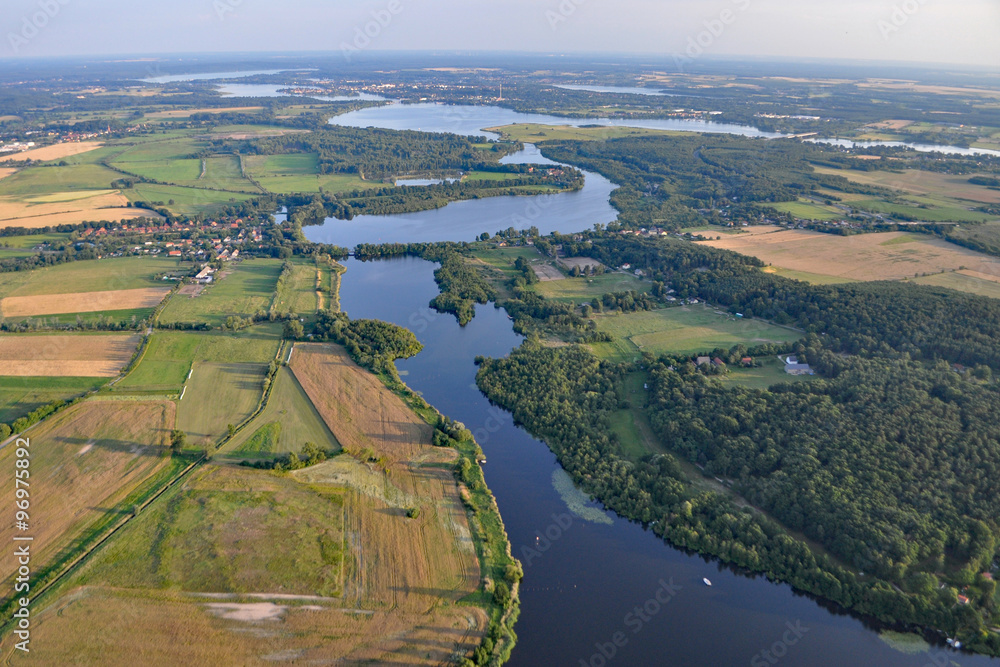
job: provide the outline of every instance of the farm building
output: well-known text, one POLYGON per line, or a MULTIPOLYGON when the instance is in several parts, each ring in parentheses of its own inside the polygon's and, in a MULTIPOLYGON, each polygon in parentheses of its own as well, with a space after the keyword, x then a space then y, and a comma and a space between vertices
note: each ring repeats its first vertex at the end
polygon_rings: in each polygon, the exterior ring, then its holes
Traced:
POLYGON ((789 363, 785 365, 784 369, 787 374, 796 376, 807 375, 814 375, 815 373, 811 368, 809 364, 789 363))

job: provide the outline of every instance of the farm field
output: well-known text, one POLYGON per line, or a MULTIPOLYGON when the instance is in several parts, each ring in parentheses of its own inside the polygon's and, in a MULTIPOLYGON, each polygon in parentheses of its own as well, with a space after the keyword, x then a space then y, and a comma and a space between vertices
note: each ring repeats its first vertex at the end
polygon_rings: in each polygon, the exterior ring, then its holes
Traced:
POLYGON ((880 186, 918 195, 934 195, 980 203, 1000 203, 1000 191, 977 185, 968 182, 971 175, 955 175, 917 170, 906 170, 901 172, 883 171, 865 171, 841 170, 823 167, 814 167, 819 174, 841 176, 859 184, 880 186))
POLYGON ((139 335, 5 335, 0 338, 0 367, 5 375, 25 377, 114 377, 127 365, 140 341, 139 335))
POLYGON ((338 450, 340 445, 290 370, 283 366, 278 370, 266 409, 225 449, 236 459, 251 458, 258 456, 274 457, 274 455, 300 451, 305 443, 312 442, 324 450, 338 450))
POLYGON ((841 284, 855 282, 859 282, 853 279, 819 274, 769 266, 763 269, 764 272, 816 285, 841 284))
POLYGON ((153 288, 163 288, 164 282, 160 279, 165 274, 176 272, 187 272, 187 266, 175 259, 151 257, 135 257, 71 262, 34 270, 0 274, 0 298, 88 292, 97 292, 153 288))
POLYGON ((56 314, 106 312, 111 311, 154 309, 171 292, 169 287, 161 288, 144 288, 129 290, 121 290, 33 296, 7 297, 0 300, 0 315, 7 318, 31 317, 56 314))
POLYGON ((212 445, 225 435, 229 424, 238 425, 250 416, 258 406, 263 393, 263 382, 267 373, 267 365, 246 363, 195 363, 181 399, 177 408, 177 427, 187 434, 189 444, 199 447, 212 445))
POLYGON ((752 319, 738 319, 728 314, 718 315, 712 307, 698 305, 618 315, 602 315, 597 317, 598 330, 615 336, 614 342, 591 344, 597 356, 615 361, 632 361, 643 352, 685 355, 707 352, 717 348, 728 349, 738 344, 748 345, 796 341, 805 335, 791 329, 752 319))
POLYGON ((43 406, 59 400, 68 400, 98 388, 106 382, 105 378, 74 377, 0 376, 0 422, 9 424, 43 406))
POLYGON ((545 298, 557 301, 581 303, 610 292, 629 291, 633 290, 640 293, 649 292, 652 288, 652 284, 629 274, 617 272, 613 272, 593 277, 569 278, 563 280, 544 282, 534 285, 535 290, 545 298))
POLYGON ((0 162, 29 160, 44 161, 56 160, 88 152, 99 148, 103 145, 99 142, 66 142, 6 155, 0 158, 0 162))
POLYGON ((794 383, 814 381, 816 376, 793 376, 784 372, 784 363, 775 356, 763 358, 757 358, 756 362, 761 366, 754 368, 743 368, 736 366, 729 367, 729 373, 719 379, 723 382, 753 389, 766 389, 776 384, 789 382, 794 383))
POLYGON ((788 213, 800 219, 829 220, 839 219, 845 217, 843 212, 833 207, 820 204, 807 199, 800 199, 799 201, 774 203, 769 204, 770 207, 782 212, 788 213))
POLYGON ((177 215, 187 215, 210 214, 231 203, 245 201, 252 198, 253 194, 225 191, 220 191, 180 186, 139 183, 123 192, 131 202, 153 202, 158 206, 164 206, 177 215), (172 199, 175 204, 169 204, 172 199))
POLYGON ((707 245, 757 257, 765 262, 782 269, 856 280, 899 280, 917 275, 965 268, 989 275, 1000 275, 1000 260, 947 242, 923 236, 899 232, 854 235, 846 237, 803 230, 785 230, 770 227, 768 233, 762 229, 755 233, 702 242, 707 245))
POLYGON ((221 327, 229 316, 249 317, 258 311, 268 312, 282 268, 282 262, 278 260, 259 259, 231 265, 218 275, 215 283, 207 287, 198 296, 174 295, 162 311, 160 319, 163 323, 186 322, 205 322, 214 327, 221 327))
POLYGON ((0 227, 14 226, 32 229, 65 224, 77 224, 87 221, 115 221, 143 217, 163 219, 157 212, 139 208, 126 208, 129 200, 117 191, 96 190, 73 192, 55 192, 50 194, 25 196, 7 195, 0 198, 0 227))
MULTIPOLYGON (((113 402, 88 400, 66 410, 29 432, 31 457, 31 528, 33 537, 32 568, 37 575, 65 549, 100 526, 114 524, 129 508, 128 497, 146 482, 151 482, 172 468, 171 458, 165 456, 167 437, 174 421, 174 405, 168 402, 113 402)), ((0 462, 5 480, 3 498, 13 508, 15 486, 13 482, 15 447, 0 448, 0 462)), ((6 559, 0 570, 0 577, 8 584, 17 567, 14 559, 6 559)), ((0 526, 0 537, 11 544, 15 531, 13 523, 7 522, 0 526)))
MULTIPOLYGON (((290 312, 302 315, 313 315, 319 308, 317 292, 317 272, 323 273, 310 258, 306 260, 290 260, 292 267, 292 273, 279 288, 277 298, 273 305, 273 309, 278 312, 290 312)), ((329 269, 325 271, 328 278, 329 269)))
POLYGON ((504 134, 517 141, 537 144, 546 141, 604 141, 627 137, 659 135, 671 135, 671 131, 666 131, 621 127, 594 127, 580 128, 566 125, 560 126, 533 124, 516 124, 491 128, 483 128, 487 131, 504 134))
POLYGON ((912 279, 916 284, 939 286, 983 296, 1000 299, 1000 276, 994 277, 982 277, 974 272, 964 271, 958 271, 938 274, 912 279))
POLYGON ((25 197, 80 192, 105 191, 111 189, 111 182, 121 177, 119 173, 99 164, 79 163, 79 164, 55 167, 36 166, 24 168, 0 181, 0 196, 14 196, 25 197))
POLYGON ((151 336, 146 350, 140 362, 125 379, 116 385, 117 391, 163 391, 180 392, 194 363, 246 363, 266 365, 276 357, 280 342, 280 325, 255 326, 237 333, 156 331, 151 336))

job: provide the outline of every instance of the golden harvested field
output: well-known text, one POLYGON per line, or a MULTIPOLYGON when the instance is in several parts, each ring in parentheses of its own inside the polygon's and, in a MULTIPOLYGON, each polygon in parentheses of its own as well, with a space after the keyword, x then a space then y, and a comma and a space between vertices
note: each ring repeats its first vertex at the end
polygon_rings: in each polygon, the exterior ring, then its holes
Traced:
POLYGON ((855 183, 885 187, 917 195, 936 195, 960 199, 973 202, 991 204, 1000 203, 1000 191, 977 185, 968 182, 970 175, 959 176, 918 170, 906 170, 902 172, 879 171, 865 172, 849 170, 841 170, 822 167, 814 167, 819 174, 842 176, 855 183))
POLYGON ((61 143, 17 153, 10 154, 0 157, 0 162, 29 160, 48 161, 66 158, 84 153, 100 148, 103 144, 99 142, 70 142, 61 143))
POLYGON ((6 376, 28 377, 115 377, 126 366, 139 343, 141 337, 134 335, 5 335, 0 338, 0 366, 6 376))
POLYGON ((171 110, 155 112, 146 114, 146 118, 152 119, 175 118, 189 117, 194 114, 206 113, 207 114, 217 114, 237 112, 259 111, 263 108, 259 106, 251 106, 249 107, 209 108, 171 110))
POLYGON ((0 300, 0 313, 4 317, 29 317, 58 314, 100 312, 154 308, 170 293, 170 288, 142 288, 140 289, 89 292, 35 296, 9 297, 0 300))
POLYGON ((782 269, 863 281, 884 280, 898 280, 925 273, 936 273, 964 268, 1000 281, 1000 260, 936 239, 899 232, 841 236, 803 230, 787 230, 772 227, 756 229, 754 234, 730 236, 702 242, 707 245, 753 256, 782 269))
POLYGON ((18 170, 14 168, 0 168, 0 180, 16 172, 18 170))
MULTIPOLYGON (((85 401, 52 418, 29 433, 31 458, 30 479, 31 487, 30 534, 33 538, 32 567, 34 573, 102 519, 117 519, 122 513, 115 505, 123 501, 130 492, 167 465, 170 459, 163 456, 174 420, 174 405, 169 402, 131 402, 85 401)), ((3 481, 2 499, 7 506, 13 508, 15 499, 14 479, 16 448, 9 445, 0 450, 0 469, 3 481)), ((7 597, 13 589, 9 584, 18 564, 13 558, 2 559, 0 578, 5 582, 3 597, 7 597)), ((11 520, 0 524, 0 538, 10 545, 16 532, 11 520)))
POLYGON ((82 191, 24 198, 16 196, 0 196, 0 227, 14 226, 32 229, 63 224, 77 224, 87 221, 98 221, 103 220, 114 221, 144 217, 160 219, 160 215, 152 211, 134 208, 125 208, 129 200, 118 191, 82 191))

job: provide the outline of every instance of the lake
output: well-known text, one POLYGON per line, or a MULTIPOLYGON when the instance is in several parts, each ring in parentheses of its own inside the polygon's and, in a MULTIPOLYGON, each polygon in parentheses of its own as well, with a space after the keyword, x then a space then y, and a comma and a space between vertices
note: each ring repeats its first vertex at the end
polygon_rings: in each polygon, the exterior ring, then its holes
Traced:
POLYGON ((445 414, 461 421, 474 432, 487 457, 486 480, 495 495, 516 556, 524 562, 521 617, 515 629, 520 639, 509 664, 516 666, 559 665, 667 665, 715 667, 721 665, 771 665, 760 652, 768 649, 786 665, 915 667, 956 664, 966 667, 997 667, 1000 661, 957 653, 943 646, 913 655, 896 651, 861 621, 794 592, 789 586, 734 572, 718 563, 674 549, 640 526, 598 510, 593 503, 570 498, 574 505, 585 504, 587 520, 572 512, 565 498, 564 475, 549 448, 515 425, 509 414, 490 404, 475 386, 475 355, 502 356, 521 343, 504 312, 489 306, 477 306, 475 319, 463 329, 453 317, 432 312, 427 304, 438 293, 433 278, 434 263, 409 258, 365 263, 350 259, 341 285, 341 307, 354 318, 377 318, 410 328, 425 346, 421 354, 397 364, 404 381, 445 414), (610 661, 599 654, 619 631, 626 641, 610 661), (706 576, 714 583, 710 589, 701 582, 706 576))

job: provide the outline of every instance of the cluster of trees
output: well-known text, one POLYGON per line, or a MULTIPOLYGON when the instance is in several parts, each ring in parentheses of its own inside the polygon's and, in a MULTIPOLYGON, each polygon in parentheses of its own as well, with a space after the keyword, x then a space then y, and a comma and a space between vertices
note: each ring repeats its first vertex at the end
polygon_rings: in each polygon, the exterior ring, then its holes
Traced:
POLYGON ((333 313, 329 311, 320 311, 313 335, 320 340, 329 340, 344 346, 353 359, 360 365, 377 373, 388 373, 393 376, 395 370, 392 362, 397 359, 413 357, 424 348, 411 331, 393 324, 376 320, 350 320, 345 313, 333 313))
POLYGON ((314 466, 327 460, 337 453, 333 450, 323 450, 313 442, 306 442, 300 453, 289 452, 285 455, 272 460, 242 461, 240 465, 261 469, 273 470, 279 472, 292 471, 314 466))
POLYGON ((475 315, 475 304, 486 304, 497 299, 496 291, 475 269, 468 265, 462 256, 456 252, 452 252, 441 260, 441 265, 434 274, 441 293, 430 302, 431 307, 440 312, 455 314, 461 326, 468 324, 475 315))
MULTIPOLYGON (((928 625, 966 638, 975 650, 1000 653, 997 635, 983 632, 993 611, 990 583, 972 574, 996 557, 995 481, 986 480, 999 458, 992 426, 964 435, 960 424, 994 409, 995 395, 980 409, 977 402, 994 389, 956 387, 943 368, 923 377, 918 366, 907 362, 840 369, 844 379, 832 385, 783 386, 772 392, 726 389, 701 374, 676 372, 658 364, 655 369, 655 422, 666 444, 681 436, 679 447, 736 479, 737 487, 791 523, 822 537, 834 553, 847 553, 888 573, 887 579, 862 577, 788 535, 782 525, 717 493, 700 493, 688 487, 677 461, 670 455, 648 456, 635 463, 622 457, 608 418, 622 403, 621 381, 625 368, 600 361, 584 348, 545 348, 529 342, 506 359, 482 361, 477 381, 483 391, 549 445, 575 481, 617 513, 644 523, 668 541, 753 570, 885 621, 928 625), (934 558, 942 552, 948 564, 963 567, 944 589, 937 588, 934 558), (975 604, 955 605, 960 585, 975 604), (905 372, 915 386, 897 383, 896 372, 905 372), (987 454, 977 439, 994 437, 987 454), (950 389, 968 396, 938 399, 950 389), (947 421, 935 421, 942 410, 955 413, 947 421), (921 472, 928 472, 936 484, 922 484, 921 472), (984 456, 989 462, 981 473, 976 470, 984 456), (945 448, 935 447, 935 439, 944 437, 945 448), (884 409, 878 405, 890 393, 884 409)), ((830 363, 848 363, 829 354, 830 363)))

